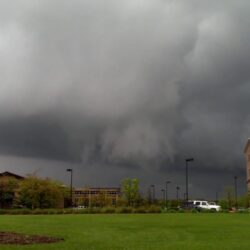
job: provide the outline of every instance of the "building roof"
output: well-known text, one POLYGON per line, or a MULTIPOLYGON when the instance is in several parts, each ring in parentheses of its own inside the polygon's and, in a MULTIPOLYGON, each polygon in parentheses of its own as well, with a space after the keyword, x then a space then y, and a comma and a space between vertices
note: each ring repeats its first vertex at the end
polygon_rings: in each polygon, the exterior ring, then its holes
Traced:
POLYGON ((7 171, 0 173, 0 177, 3 176, 13 177, 17 179, 23 179, 25 178, 21 176, 7 171))
POLYGON ((250 138, 248 138, 247 142, 244 149, 244 153, 246 153, 248 148, 250 145, 250 138))

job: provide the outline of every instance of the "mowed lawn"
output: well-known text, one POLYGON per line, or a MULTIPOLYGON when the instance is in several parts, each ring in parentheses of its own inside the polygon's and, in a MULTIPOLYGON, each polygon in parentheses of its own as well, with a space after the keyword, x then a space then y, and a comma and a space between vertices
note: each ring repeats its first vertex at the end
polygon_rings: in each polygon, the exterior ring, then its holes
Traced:
POLYGON ((0 250, 15 249, 39 249, 45 250, 56 249, 61 250, 108 249, 155 249, 196 250, 214 249, 218 250, 225 249, 242 249, 250 250, 250 214, 94 214, 92 215, 21 215, 23 216, 15 215, 10 216, 4 215, 0 215, 0 231, 12 231, 24 233, 64 237, 65 241, 60 243, 46 244, 23 246, 0 245, 0 250))

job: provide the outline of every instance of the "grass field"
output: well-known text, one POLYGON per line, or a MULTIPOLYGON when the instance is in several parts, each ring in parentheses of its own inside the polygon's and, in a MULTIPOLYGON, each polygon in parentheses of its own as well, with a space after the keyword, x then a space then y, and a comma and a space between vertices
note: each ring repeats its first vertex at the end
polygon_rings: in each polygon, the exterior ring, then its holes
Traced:
POLYGON ((238 249, 243 250, 245 249, 250 250, 250 214, 125 214, 95 214, 93 215, 26 215, 10 216, 4 215, 0 216, 0 231, 13 231, 23 233, 38 234, 63 237, 65 241, 60 243, 23 246, 0 245, 0 250, 19 249, 34 249, 45 250, 56 249, 60 250, 109 249, 165 249, 198 250, 214 249, 218 250, 225 249, 238 249))

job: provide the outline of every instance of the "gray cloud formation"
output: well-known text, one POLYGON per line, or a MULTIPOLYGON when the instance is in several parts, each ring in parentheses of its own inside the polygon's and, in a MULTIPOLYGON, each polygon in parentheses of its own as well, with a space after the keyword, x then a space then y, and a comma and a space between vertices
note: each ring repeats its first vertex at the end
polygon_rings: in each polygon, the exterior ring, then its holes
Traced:
POLYGON ((201 169, 214 172, 218 169, 244 169, 242 150, 245 142, 250 133, 250 117, 248 109, 250 90, 249 78, 250 46, 250 21, 249 14, 250 4, 246 1, 210 1, 206 3, 197 0, 117 1, 79 0, 65 1, 0 1, 0 150, 2 154, 7 154, 82 162, 84 166, 91 165, 105 165, 149 169, 178 168, 185 157, 191 155, 197 159, 201 169))

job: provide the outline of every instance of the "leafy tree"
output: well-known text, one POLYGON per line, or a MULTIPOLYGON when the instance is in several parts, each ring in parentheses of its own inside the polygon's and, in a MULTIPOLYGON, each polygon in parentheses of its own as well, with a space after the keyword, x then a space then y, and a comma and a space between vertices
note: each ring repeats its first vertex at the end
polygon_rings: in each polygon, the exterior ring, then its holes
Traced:
POLYGON ((89 204, 88 205, 92 207, 101 207, 110 206, 112 205, 112 201, 111 197, 108 196, 110 195, 108 195, 106 190, 99 190, 101 191, 97 193, 99 194, 92 194, 90 200, 89 204))
POLYGON ((11 177, 5 177, 0 179, 0 207, 8 207, 12 206, 13 201, 15 196, 15 192, 18 187, 18 183, 19 183, 15 178, 11 177))
POLYGON ((238 206, 244 208, 249 208, 250 206, 250 194, 248 193, 238 198, 238 206))
POLYGON ((233 205, 233 188, 231 186, 227 186, 226 188, 225 186, 225 191, 228 204, 228 208, 230 209, 233 205))
POLYGON ((229 207, 228 200, 226 199, 222 199, 220 200, 219 200, 218 204, 220 205, 222 209, 229 209, 229 207))
POLYGON ((42 179, 38 178, 35 176, 30 176, 23 180, 20 184, 20 186, 18 192, 17 203, 32 209, 39 208, 48 208, 63 207, 64 191, 61 186, 63 186, 58 183, 47 178, 46 179, 42 179))
POLYGON ((137 178, 133 179, 127 178, 123 180, 122 185, 122 190, 123 196, 127 203, 127 205, 132 206, 136 206, 138 202, 140 197, 139 192, 139 182, 137 178))

